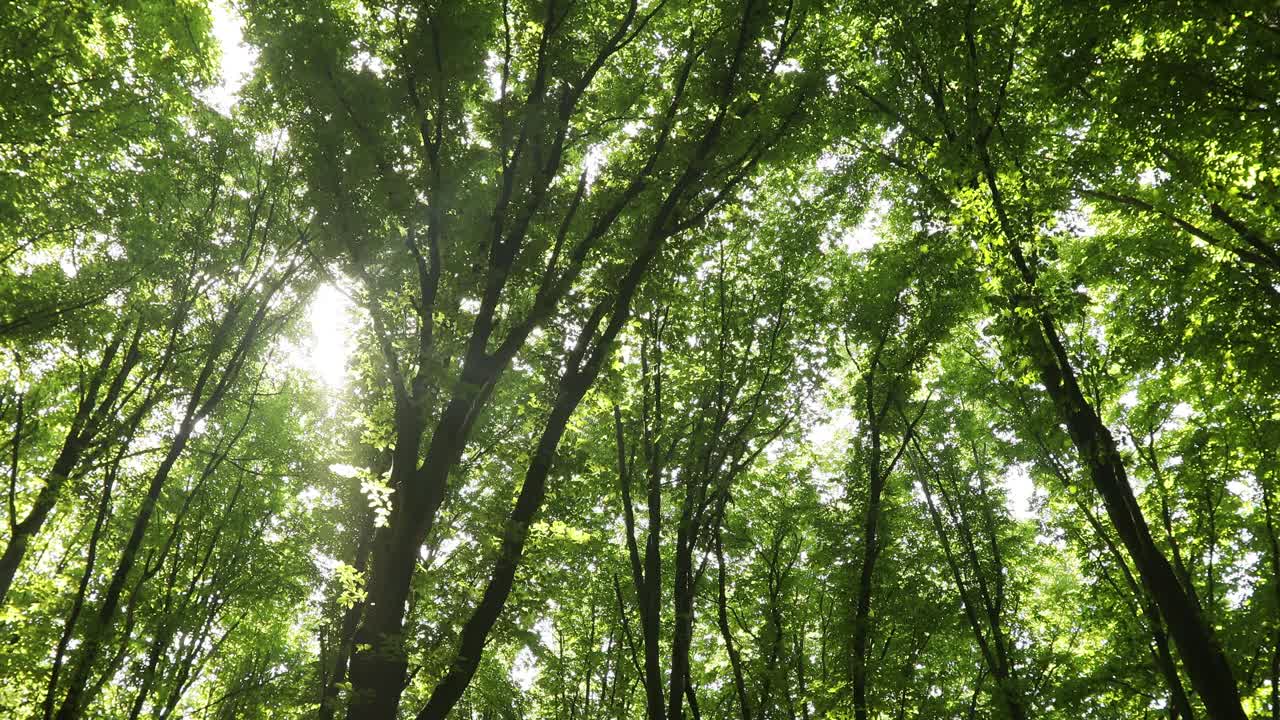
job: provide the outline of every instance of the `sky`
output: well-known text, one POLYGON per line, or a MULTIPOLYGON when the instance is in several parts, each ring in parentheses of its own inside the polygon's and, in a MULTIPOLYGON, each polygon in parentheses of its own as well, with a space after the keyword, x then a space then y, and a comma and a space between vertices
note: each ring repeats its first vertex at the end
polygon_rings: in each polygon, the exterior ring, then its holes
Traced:
POLYGON ((318 288, 307 310, 310 335, 298 350, 299 355, 295 359, 295 364, 308 370, 330 390, 339 390, 346 385, 347 363, 353 338, 353 323, 351 301, 343 292, 331 284, 327 283, 318 288))
POLYGON ((210 5, 213 24, 213 34, 221 52, 221 82, 206 93, 204 99, 224 114, 229 114, 241 88, 245 83, 256 61, 256 54, 243 42, 243 27, 241 18, 226 0, 214 0, 210 5))
MULTIPOLYGON (((353 335, 353 322, 351 301, 342 291, 329 282, 317 289, 307 311, 309 333, 300 345, 291 345, 285 349, 295 366, 308 371, 330 391, 340 390, 346 383, 346 367, 353 335)), ((256 53, 244 43, 242 18, 227 0, 214 0, 210 5, 213 35, 220 49, 220 82, 205 93, 204 99, 220 112, 229 115, 256 62, 256 53)))

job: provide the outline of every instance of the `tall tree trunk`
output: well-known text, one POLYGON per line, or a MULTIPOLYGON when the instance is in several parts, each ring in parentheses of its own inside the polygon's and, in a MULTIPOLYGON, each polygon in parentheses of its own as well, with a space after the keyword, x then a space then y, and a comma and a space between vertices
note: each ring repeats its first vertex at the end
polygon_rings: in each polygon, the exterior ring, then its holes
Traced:
POLYGON ((996 173, 985 143, 977 143, 985 179, 1007 247, 1018 272, 1018 287, 1007 290, 1011 309, 1021 328, 1021 339, 1067 429, 1081 461, 1102 498, 1110 518, 1146 586, 1152 594, 1175 641, 1191 681, 1213 720, 1247 720, 1229 661, 1211 627, 1206 622, 1189 589, 1183 585, 1169 561, 1156 544, 1129 482, 1115 439, 1079 386, 1076 371, 1058 333, 1056 322, 1048 310, 1032 299, 1036 296, 1035 275, 1023 254, 1020 238, 1006 210, 996 173))
POLYGON ((458 647, 448 671, 435 687, 427 704, 417 716, 418 720, 443 720, 461 697, 478 667, 489 632, 501 613, 512 587, 530 525, 545 496, 546 482, 556 455, 556 449, 570 417, 585 390, 585 384, 580 390, 572 386, 564 390, 547 423, 532 461, 528 469, 515 506, 506 524, 506 530, 492 574, 480 601, 463 627, 458 647))
POLYGON ((398 712, 400 697, 408 680, 403 631, 411 583, 421 547, 432 530, 444 499, 449 475, 461 460, 469 433, 503 369, 493 366, 493 359, 481 351, 464 364, 459 387, 445 407, 431 435, 425 458, 420 464, 418 458, 423 439, 422 395, 397 397, 396 438, 390 483, 394 491, 389 521, 375 530, 363 617, 355 632, 355 649, 350 658, 348 672, 353 688, 347 712, 348 720, 393 719, 398 712))
MULTIPOLYGON (((678 527, 673 580, 673 627, 667 698, 668 702, 667 719, 680 720, 684 715, 683 711, 689 671, 689 655, 692 641, 693 607, 694 598, 693 541, 687 512, 678 527)), ((689 507, 689 499, 686 497, 686 511, 689 507)))
POLYGON ((875 433, 868 467, 869 477, 867 502, 863 520, 863 550, 856 591, 853 636, 854 655, 853 662, 853 700, 856 720, 868 720, 867 698, 869 679, 868 656, 869 628, 875 564, 879 554, 879 533, 882 497, 885 485, 885 480, 879 469, 879 457, 880 453, 878 433, 875 433))
MULTIPOLYGON (((338 713, 339 685, 347 681, 347 671, 356 639, 356 629, 360 621, 360 614, 365 608, 365 602, 354 602, 342 615, 342 622, 338 629, 338 646, 335 650, 333 669, 326 677, 320 691, 320 707, 316 714, 318 720, 333 720, 338 713)), ((376 530, 372 513, 366 503, 357 497, 356 501, 363 505, 357 511, 358 521, 361 525, 360 536, 356 540, 356 552, 351 564, 358 573, 364 574, 369 565, 369 555, 376 530)), ((380 478, 388 469, 389 455, 379 455, 370 469, 371 473, 380 478)))
POLYGON ((733 638, 727 611, 726 576, 721 530, 718 526, 715 530, 715 547, 718 569, 717 592, 718 625, 730 660, 736 697, 737 697, 742 720, 751 720, 750 704, 744 679, 741 657, 733 638))
POLYGON ((612 354, 615 342, 630 315, 632 301, 649 266, 666 236, 663 223, 658 223, 621 280, 616 295, 597 302, 566 360, 554 403, 525 476, 517 501, 510 514, 494 568, 481 600, 463 627, 459 644, 448 672, 435 687, 427 704, 417 716, 418 720, 443 720, 458 701, 476 672, 490 631, 505 607, 523 551, 529 528, 545 497, 547 480, 553 466, 560 441, 572 416, 586 393, 594 383, 603 365, 612 354))
MULTIPOLYGON (((1275 501, 1268 477, 1260 469, 1257 476, 1261 490, 1264 512, 1264 524, 1267 538, 1268 558, 1272 573, 1271 584, 1275 598, 1276 606, 1280 608, 1280 538, 1277 533, 1275 514, 1275 501)), ((1272 652, 1270 662, 1270 699, 1272 720, 1280 720, 1280 619, 1273 616, 1271 620, 1272 628, 1272 652)))
MULTIPOLYGON (((508 301, 506 289, 536 215, 543 212, 550 187, 564 170, 566 142, 581 99, 599 72, 664 6, 660 3, 642 12, 638 2, 632 2, 610 27, 609 34, 583 72, 572 78, 550 78, 547 63, 552 36, 562 24, 551 3, 540 40, 534 85, 510 161, 505 159, 493 212, 483 296, 473 324, 455 391, 431 434, 425 458, 415 471, 403 470, 407 482, 397 485, 390 519, 375 539, 365 615, 357 632, 357 648, 349 665, 353 691, 348 720, 393 720, 406 680, 407 664, 402 636, 406 602, 420 546, 432 529, 452 471, 459 461, 471 430, 500 377, 535 329, 551 317, 582 273, 593 250, 659 175, 659 161, 668 158, 678 112, 686 105, 685 88, 706 47, 692 48, 683 55, 643 163, 613 199, 605 203, 579 240, 562 246, 586 189, 587 173, 582 172, 577 197, 568 204, 545 274, 536 284, 531 313, 510 323, 505 336, 496 336, 498 305, 508 301), (548 87, 562 84, 557 113, 543 113, 548 87), (527 144, 540 144, 532 167, 522 153, 527 144)), ((753 138, 746 152, 730 156, 716 167, 731 109, 741 93, 742 57, 758 33, 756 14, 748 7, 736 29, 728 70, 718 80, 721 92, 715 111, 685 159, 675 165, 674 180, 657 194, 658 204, 637 243, 635 260, 618 286, 619 312, 610 321, 625 322, 632 294, 665 239, 700 223, 742 183, 768 149, 777 143, 801 110, 798 102, 781 122, 753 138), (715 178, 710 200, 696 201, 710 177, 715 178)), ((508 532, 503 544, 515 555, 501 555, 482 603, 472 617, 477 631, 491 622, 485 618, 506 602, 501 577, 518 562, 524 539, 508 532)), ((438 222, 428 222, 431 261, 418 256, 422 309, 433 306, 439 268, 438 222)), ((451 707, 452 682, 473 672, 464 665, 479 659, 467 656, 464 664, 455 664, 429 708, 451 707)), ((429 333, 419 333, 419 376, 431 373, 426 363, 433 352, 429 333)), ((405 78, 411 102, 417 101, 416 78, 411 71, 405 78)), ((533 484, 528 486, 535 511, 542 495, 533 484)), ((586 325, 597 326, 606 315, 594 313, 586 325)), ((422 314, 423 328, 432 323, 430 312, 422 314)), ((613 342, 597 338, 599 351, 613 342)), ((420 21, 434 26, 437 17, 423 17, 420 21)), ((432 158, 432 174, 439 178, 439 166, 432 158)), ((429 154, 438 159, 439 144, 429 154)), ((789 14, 783 31, 793 23, 789 14)))
MULTIPOLYGON (((1077 508, 1085 518, 1094 535, 1119 569, 1127 587, 1126 598, 1130 600, 1131 607, 1145 618, 1144 626, 1150 636, 1153 661, 1164 680, 1169 693, 1170 717, 1194 720, 1195 714, 1172 653, 1167 632, 1157 606, 1146 588, 1133 575, 1127 559, 1088 503, 1072 490, 1072 483, 1068 472, 1057 459, 1043 435, 1036 431, 1034 435, 1044 462, 1058 479, 1077 508)), ((1019 396, 1025 408, 1025 400, 1019 396)), ((1117 589, 1121 595, 1125 592, 1117 589)))
MULTIPOLYGON (((364 603, 356 602, 344 611, 339 629, 333 669, 327 676, 322 688, 320 707, 317 714, 318 720, 332 720, 336 717, 339 701, 340 685, 347 680, 347 670, 354 644, 356 631, 364 603)), ((352 567, 362 575, 367 567, 375 527, 373 515, 365 508, 362 512, 359 522, 363 525, 358 539, 352 567)), ((376 477, 382 473, 374 469, 376 477)))
MULTIPOLYGON (((662 506, 659 449, 655 447, 648 432, 644 433, 643 442, 647 491, 647 509, 648 525, 645 552, 642 559, 635 536, 635 515, 631 489, 633 462, 628 463, 620 410, 615 404, 614 411, 619 476, 624 515, 625 535, 639 611, 641 643, 644 657, 641 681, 645 691, 647 720, 664 720, 666 710, 660 658, 661 606, 661 585, 662 569, 660 549, 660 539, 662 524, 662 506)), ((661 372, 655 374, 653 407, 656 423, 661 424, 662 402, 661 372)), ((644 363, 644 372, 648 372, 648 365, 644 363)))
POLYGON ((867 720, 870 671, 868 660, 870 653, 870 617, 874 589, 875 569, 882 546, 881 529, 883 497, 887 482, 913 437, 929 401, 925 401, 915 419, 906 418, 904 408, 895 405, 896 391, 902 387, 889 385, 883 379, 885 350, 896 328, 891 321, 897 318, 886 318, 880 329, 861 381, 863 396, 861 400, 863 416, 860 420, 866 427, 865 464, 867 476, 867 497, 864 511, 862 532, 863 548, 856 589, 853 640, 852 690, 855 720, 867 720), (906 424, 896 449, 890 454, 884 446, 885 419, 892 408, 903 414, 906 424), (885 396, 882 401, 877 398, 882 392, 885 396))

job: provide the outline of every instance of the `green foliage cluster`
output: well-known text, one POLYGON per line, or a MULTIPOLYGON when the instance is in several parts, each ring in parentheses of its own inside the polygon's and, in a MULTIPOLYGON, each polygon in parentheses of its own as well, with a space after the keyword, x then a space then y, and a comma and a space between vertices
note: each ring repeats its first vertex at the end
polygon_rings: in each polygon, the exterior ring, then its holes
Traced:
POLYGON ((647 720, 1153 718, 1280 718, 1280 15, 1270 2, 1161 0, 1084 5, 1064 0, 504 0, 500 2, 305 0, 123 0, 0 3, 0 716, 19 718, 282 718, 647 720), (221 55, 213 18, 222 12, 241 25, 256 66, 229 111, 217 98, 221 55), (337 384, 314 374, 316 338, 346 325, 337 384))

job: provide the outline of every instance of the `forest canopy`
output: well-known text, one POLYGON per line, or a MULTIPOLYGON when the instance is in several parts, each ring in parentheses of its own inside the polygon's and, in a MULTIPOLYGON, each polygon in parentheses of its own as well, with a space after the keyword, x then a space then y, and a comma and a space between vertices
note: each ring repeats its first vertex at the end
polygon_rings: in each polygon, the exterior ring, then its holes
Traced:
POLYGON ((783 720, 1280 718, 1280 12, 1271 1, 1204 0, 1086 3, 1067 0, 35 0, 0 5, 0 717, 27 719, 783 720))

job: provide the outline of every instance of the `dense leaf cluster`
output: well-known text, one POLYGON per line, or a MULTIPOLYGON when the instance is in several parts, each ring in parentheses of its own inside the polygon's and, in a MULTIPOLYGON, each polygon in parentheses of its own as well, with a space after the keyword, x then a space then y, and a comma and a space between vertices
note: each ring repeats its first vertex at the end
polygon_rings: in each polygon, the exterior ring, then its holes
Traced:
POLYGON ((559 719, 1280 718, 1280 14, 1269 2, 1163 0, 1088 6, 1064 0, 643 0, 75 2, 0 6, 0 716, 20 718, 554 718, 559 719), (219 58, 252 51, 254 70, 236 97, 219 97, 219 58), (241 28, 247 47, 218 43, 227 23, 241 28))

